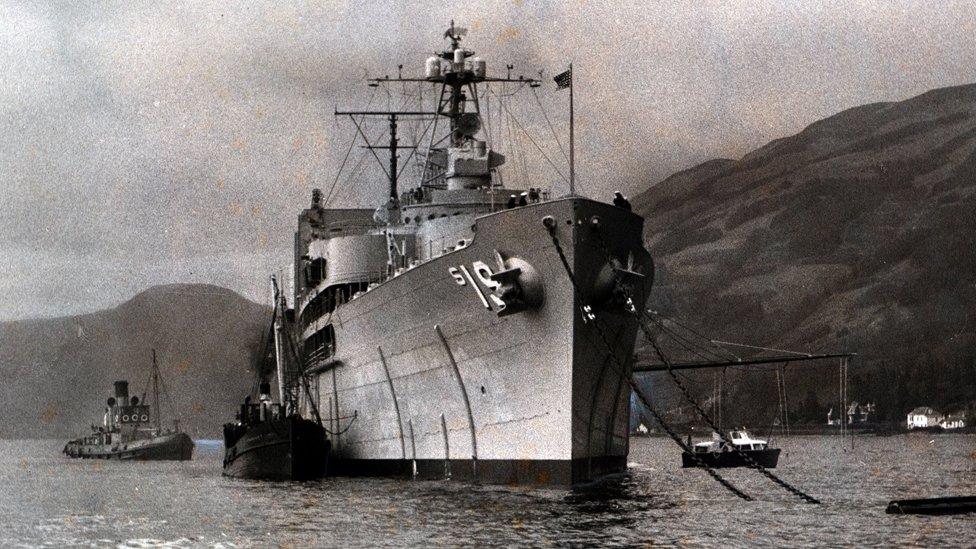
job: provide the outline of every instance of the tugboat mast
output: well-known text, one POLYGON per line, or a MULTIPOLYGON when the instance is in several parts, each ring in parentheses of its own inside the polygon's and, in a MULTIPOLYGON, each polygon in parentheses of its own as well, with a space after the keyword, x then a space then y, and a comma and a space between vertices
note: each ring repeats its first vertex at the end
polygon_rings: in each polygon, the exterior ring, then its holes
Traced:
POLYGON ((275 357, 278 380, 279 401, 288 414, 298 410, 298 389, 299 378, 302 374, 301 358, 292 352, 295 364, 289 364, 284 352, 289 344, 288 338, 290 338, 285 323, 286 298, 280 291, 276 277, 271 278, 275 311, 274 330, 275 357))

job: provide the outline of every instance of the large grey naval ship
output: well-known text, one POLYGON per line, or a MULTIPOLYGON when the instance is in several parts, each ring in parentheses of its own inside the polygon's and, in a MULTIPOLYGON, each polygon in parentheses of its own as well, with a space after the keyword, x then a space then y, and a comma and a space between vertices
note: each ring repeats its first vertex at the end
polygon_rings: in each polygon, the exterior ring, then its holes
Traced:
POLYGON ((464 30, 452 25, 444 36, 450 46, 426 60, 423 77, 387 77, 370 80, 372 87, 405 83, 433 88, 431 110, 336 111, 353 119, 365 139, 360 122, 368 117, 380 117, 388 131, 382 145, 366 143, 387 174, 389 193, 376 209, 331 209, 318 189, 298 218, 293 271, 280 276, 288 289, 284 317, 308 384, 295 384, 304 413, 319 412, 331 440, 330 471, 339 474, 408 475, 502 483, 569 485, 626 469, 630 392, 628 382, 638 326, 628 306, 643 307, 653 278, 653 263, 642 242, 643 219, 624 205, 604 203, 572 194, 556 197, 544 188, 551 181, 517 180, 510 174, 503 183, 498 169, 507 158, 492 148, 484 128, 482 87, 506 85, 511 92, 540 85, 539 80, 510 76, 489 76, 486 62, 461 45, 464 30), (422 177, 405 185, 397 160, 410 148, 399 144, 398 123, 429 120, 429 140, 410 154, 422 163, 422 177))

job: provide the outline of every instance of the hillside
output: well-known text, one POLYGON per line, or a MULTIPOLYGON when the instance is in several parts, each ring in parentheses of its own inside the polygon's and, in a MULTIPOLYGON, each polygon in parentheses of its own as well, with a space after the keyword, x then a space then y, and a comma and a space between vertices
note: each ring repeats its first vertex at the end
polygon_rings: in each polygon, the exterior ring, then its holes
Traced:
MULTIPOLYGON (((883 414, 894 419, 913 406, 926 403, 940 408, 961 406, 976 399, 976 145, 976 84, 935 90, 901 102, 872 104, 853 108, 813 124, 798 134, 771 142, 737 160, 715 159, 665 179, 634 199, 635 210, 647 218, 646 239, 659 269, 653 307, 693 322, 715 338, 781 348, 820 351, 853 350, 861 355, 851 366, 851 398, 878 401, 883 414)), ((837 368, 799 369, 790 382, 796 403, 814 393, 828 407, 837 390, 837 368)), ((740 397, 757 392, 776 400, 771 384, 757 384, 755 376, 737 376, 740 397)), ((712 374, 697 374, 707 387, 712 374)))
MULTIPOLYGON (((131 393, 140 394, 146 386, 151 364, 151 349, 155 347, 163 379, 170 390, 184 425, 193 436, 217 437, 222 423, 232 417, 240 398, 250 389, 252 376, 248 371, 270 317, 270 309, 250 301, 229 290, 211 285, 171 285, 152 287, 113 309, 79 316, 0 323, 0 373, 5 381, 0 386, 0 397, 5 404, 5 419, 0 428, 0 437, 66 437, 84 434, 91 422, 100 423, 105 400, 110 396, 114 379, 129 379, 131 393)), ((169 409, 164 405, 164 419, 169 409)))

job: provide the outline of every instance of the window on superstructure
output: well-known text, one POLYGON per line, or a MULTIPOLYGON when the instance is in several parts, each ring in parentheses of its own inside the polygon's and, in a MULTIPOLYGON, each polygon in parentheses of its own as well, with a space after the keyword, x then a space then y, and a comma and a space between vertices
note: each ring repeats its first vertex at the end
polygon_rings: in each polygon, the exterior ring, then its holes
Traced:
POLYGON ((306 269, 306 277, 309 286, 313 287, 315 286, 325 279, 326 273, 326 259, 320 257, 311 260, 306 269))
POLYGON ((317 362, 331 357, 335 352, 335 331, 331 323, 305 340, 303 347, 305 358, 305 366, 307 367, 317 362))
POLYGON ((322 291, 311 300, 301 313, 302 328, 306 329, 317 320, 327 314, 333 313, 338 306, 349 301, 355 293, 366 291, 369 285, 368 281, 345 283, 331 286, 322 291))

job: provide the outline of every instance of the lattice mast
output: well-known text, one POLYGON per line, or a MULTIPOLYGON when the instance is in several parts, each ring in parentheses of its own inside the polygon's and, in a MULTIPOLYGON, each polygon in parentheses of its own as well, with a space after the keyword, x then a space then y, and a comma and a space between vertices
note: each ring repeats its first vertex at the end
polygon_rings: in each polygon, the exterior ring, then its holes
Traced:
MULTIPOLYGON (((436 109, 432 111, 385 111, 381 110, 351 111, 336 110, 334 114, 349 116, 370 150, 384 149, 389 151, 389 168, 380 163, 389 181, 390 206, 395 207, 399 199, 398 180, 398 150, 404 148, 397 137, 397 121, 404 118, 420 119, 429 118, 433 119, 420 186, 446 186, 449 190, 483 186, 487 176, 490 185, 490 171, 504 163, 505 156, 488 149, 487 144, 475 137, 482 128, 481 108, 478 87, 482 83, 519 83, 536 87, 540 81, 522 76, 513 79, 509 73, 505 78, 487 76, 487 61, 475 56, 475 52, 461 47, 461 41, 467 30, 452 23, 443 36, 450 41, 450 46, 426 59, 424 77, 385 77, 369 79, 370 87, 393 82, 413 82, 439 85, 439 95, 436 109), (386 117, 389 121, 390 138, 389 145, 371 145, 356 117, 372 116, 386 117), (448 118, 449 134, 439 141, 435 140, 438 121, 442 118, 448 118), (448 147, 437 147, 445 138, 448 147)), ((374 151, 375 160, 381 161, 374 151)))

